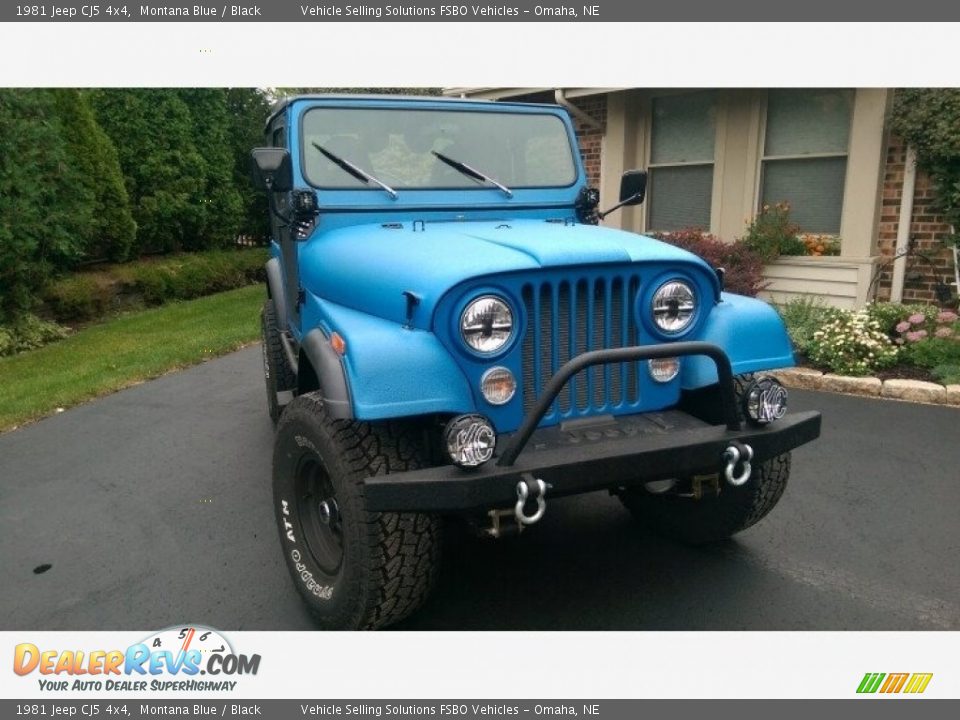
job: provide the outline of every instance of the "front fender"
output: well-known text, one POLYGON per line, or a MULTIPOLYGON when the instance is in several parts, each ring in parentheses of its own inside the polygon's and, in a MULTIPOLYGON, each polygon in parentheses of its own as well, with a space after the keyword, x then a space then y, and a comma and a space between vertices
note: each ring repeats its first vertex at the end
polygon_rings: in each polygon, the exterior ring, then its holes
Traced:
MULTIPOLYGON (((793 366, 795 362, 791 343, 784 324, 776 310, 764 301, 735 294, 721 293, 721 302, 712 309, 698 339, 718 345, 725 350, 731 362, 733 373, 737 374, 793 366)), ((682 389, 689 390, 711 385, 717 382, 716 368, 712 361, 703 357, 691 357, 684 361, 681 379, 682 389)))
POLYGON ((311 296, 309 305, 315 305, 318 323, 328 334, 335 331, 344 339, 346 347, 342 360, 354 416, 358 420, 374 420, 437 413, 461 413, 474 411, 474 401, 465 376, 432 332, 407 328, 399 324, 311 296))

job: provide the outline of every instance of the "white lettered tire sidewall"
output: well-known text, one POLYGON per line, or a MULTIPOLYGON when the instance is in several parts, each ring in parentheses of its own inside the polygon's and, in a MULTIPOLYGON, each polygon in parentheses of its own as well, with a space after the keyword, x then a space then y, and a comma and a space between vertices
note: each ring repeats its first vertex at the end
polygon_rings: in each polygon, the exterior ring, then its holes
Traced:
POLYGON ((363 522, 362 496, 357 485, 342 466, 337 451, 327 434, 320 418, 312 418, 309 412, 292 404, 282 417, 274 452, 274 503, 284 558, 298 591, 321 624, 334 628, 353 627, 364 602, 359 595, 362 558, 360 532, 363 522), (343 536, 343 557, 337 572, 333 574, 324 571, 315 560, 306 542, 296 495, 296 476, 301 463, 311 459, 318 460, 325 469, 333 486, 342 520, 343 536))

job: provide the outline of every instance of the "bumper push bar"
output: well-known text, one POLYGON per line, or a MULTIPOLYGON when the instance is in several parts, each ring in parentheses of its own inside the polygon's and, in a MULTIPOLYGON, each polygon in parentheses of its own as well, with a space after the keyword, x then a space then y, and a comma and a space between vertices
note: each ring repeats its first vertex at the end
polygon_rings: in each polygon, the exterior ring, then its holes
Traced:
POLYGON ((719 346, 702 342, 677 343, 591 351, 574 357, 555 373, 515 434, 509 437, 497 460, 468 472, 451 465, 370 477, 364 481, 368 509, 374 511, 461 512, 486 511, 536 499, 540 509, 546 487, 554 497, 639 484, 655 480, 724 472, 732 485, 749 479, 749 462, 760 463, 820 437, 821 416, 818 412, 793 413, 766 426, 743 428, 740 422, 730 360, 719 346), (568 381, 580 371, 591 366, 690 355, 708 356, 717 367, 723 425, 711 425, 679 410, 672 410, 602 419, 596 429, 579 430, 579 425, 536 428, 568 381), (532 440, 532 449, 523 453, 532 440))

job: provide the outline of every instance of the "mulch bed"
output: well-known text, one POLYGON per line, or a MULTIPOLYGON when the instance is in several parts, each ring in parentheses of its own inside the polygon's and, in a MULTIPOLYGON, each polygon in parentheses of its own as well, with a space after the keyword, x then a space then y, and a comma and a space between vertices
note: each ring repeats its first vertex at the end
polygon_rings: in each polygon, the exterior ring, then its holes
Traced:
POLYGON ((899 379, 925 381, 942 385, 941 381, 934 377, 928 369, 907 365, 900 365, 876 371, 871 374, 882 380, 899 379))
MULTIPOLYGON (((878 378, 882 381, 893 379, 915 380, 942 384, 928 369, 905 364, 901 364, 892 367, 871 372, 870 376, 878 378)), ((803 353, 796 351, 795 356, 797 366, 818 370, 827 373, 832 372, 827 368, 823 367, 809 361, 803 353)))

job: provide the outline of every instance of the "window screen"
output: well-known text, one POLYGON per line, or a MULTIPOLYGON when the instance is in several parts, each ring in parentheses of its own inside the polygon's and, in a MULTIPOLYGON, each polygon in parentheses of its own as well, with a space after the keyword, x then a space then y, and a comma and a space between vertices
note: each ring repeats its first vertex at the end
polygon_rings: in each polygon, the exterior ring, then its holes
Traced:
POLYGON ((671 231, 691 227, 710 229, 716 125, 716 94, 708 92, 687 94, 666 96, 653 99, 652 110, 650 180, 648 192, 647 228, 652 231, 671 231))
POLYGON ((764 177, 762 203, 771 205, 784 200, 790 202, 792 219, 804 232, 834 234, 839 233, 843 199, 843 192, 846 169, 846 157, 799 160, 785 160, 767 163, 764 169, 764 177))
POLYGON ((694 227, 709 229, 713 178, 713 164, 664 167, 659 167, 651 169, 648 214, 648 225, 650 229, 661 231, 671 231, 694 227))
POLYGON ((763 205, 785 201, 790 204, 792 218, 804 232, 831 234, 839 234, 842 211, 853 97, 852 91, 827 89, 823 90, 773 90, 769 91, 760 201, 763 205))

